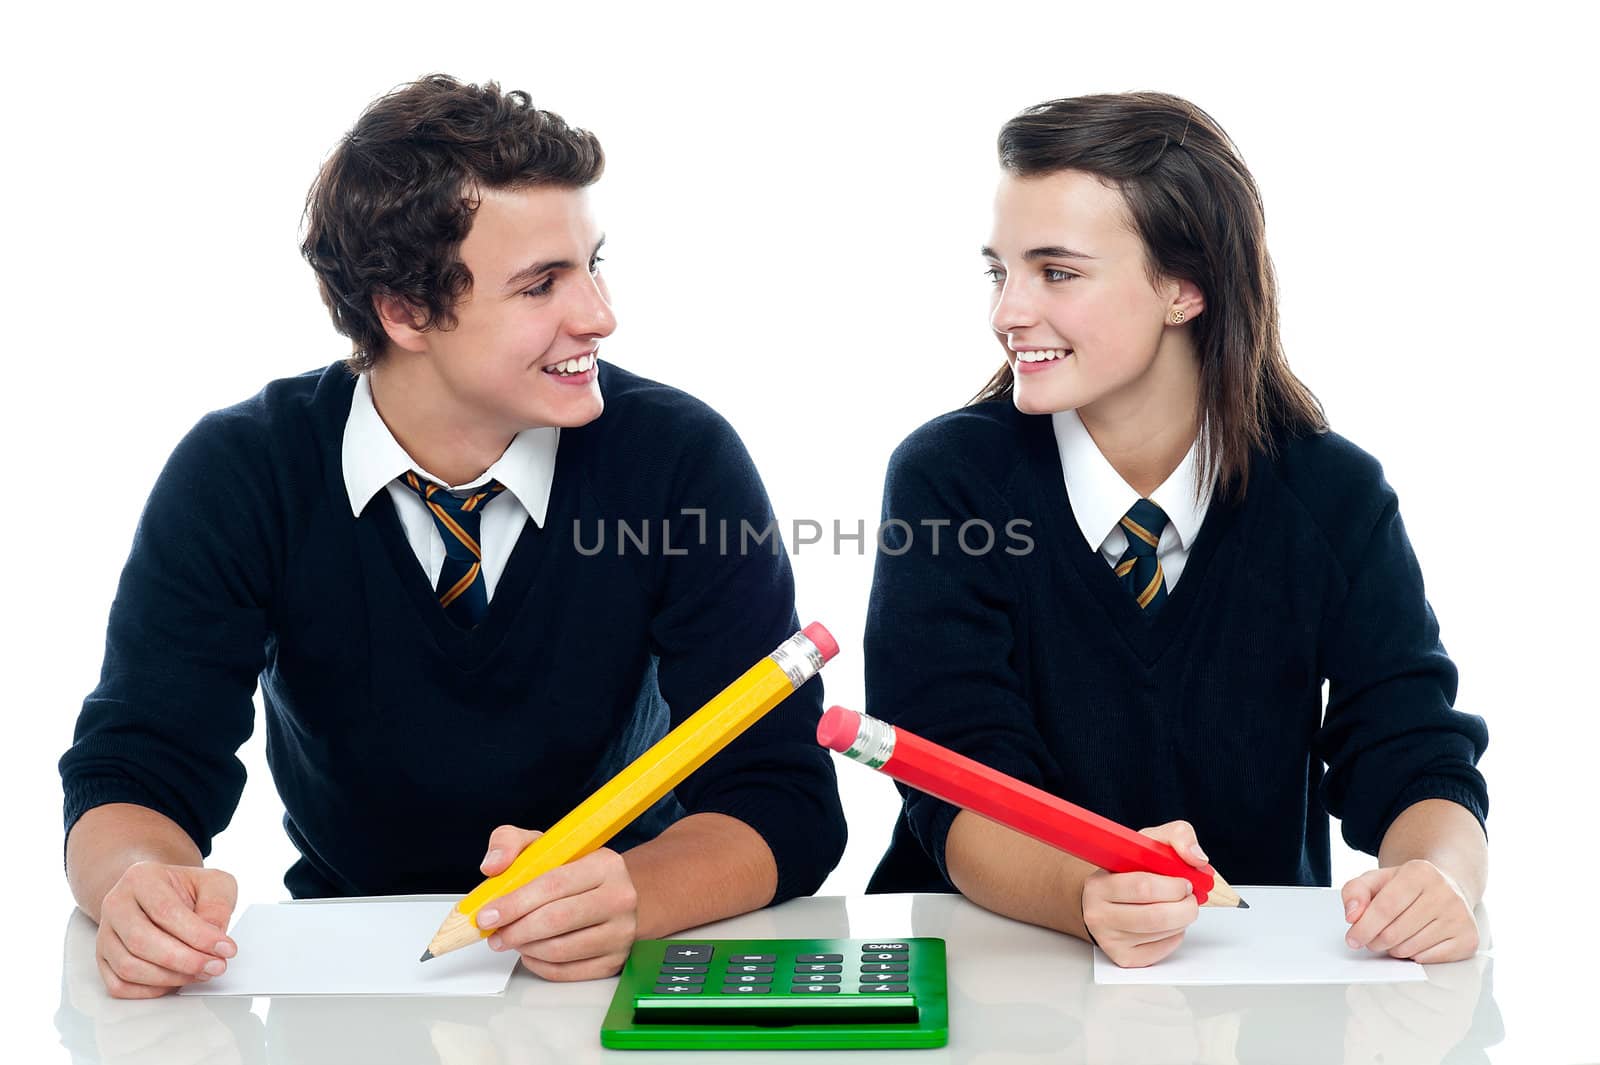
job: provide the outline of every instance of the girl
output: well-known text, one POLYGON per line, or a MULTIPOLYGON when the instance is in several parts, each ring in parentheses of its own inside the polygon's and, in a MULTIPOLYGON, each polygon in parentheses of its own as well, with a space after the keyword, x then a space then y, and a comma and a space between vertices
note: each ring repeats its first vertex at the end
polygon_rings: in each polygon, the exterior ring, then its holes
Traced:
MULTIPOLYGON (((1232 883, 1330 885, 1329 813, 1352 846, 1378 857, 1378 867, 1343 885, 1349 945, 1429 963, 1471 956, 1479 942, 1473 912, 1486 880, 1486 787, 1475 765, 1488 739, 1482 719, 1453 710, 1456 682, 1391 490, 1376 460, 1329 430, 1317 400, 1288 368, 1278 335, 1276 294, 1257 187, 1227 136, 1205 112, 1172 95, 1145 93, 1078 97, 1034 106, 1006 124, 998 140, 1002 172, 986 259, 993 289, 991 325, 1007 360, 970 405, 920 427, 894 452, 886 478, 883 533, 865 637, 869 712, 1126 824, 1144 824, 1198 867, 1213 861, 1232 883)), ((907 792, 893 838, 869 891, 957 890, 987 909, 1095 941, 1120 966, 1147 966, 1176 950, 1198 910, 1185 879, 1106 872, 924 794, 907 792)))

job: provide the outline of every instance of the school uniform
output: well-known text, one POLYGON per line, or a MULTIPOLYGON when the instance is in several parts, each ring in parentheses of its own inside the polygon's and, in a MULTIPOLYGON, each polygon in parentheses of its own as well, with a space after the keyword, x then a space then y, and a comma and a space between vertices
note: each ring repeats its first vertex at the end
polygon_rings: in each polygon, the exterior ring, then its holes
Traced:
MULTIPOLYGON (((404 483, 410 461, 376 415, 367 389, 340 364, 270 384, 252 399, 205 417, 180 444, 153 487, 112 607, 100 684, 84 702, 72 746, 61 759, 67 830, 94 805, 128 801, 162 812, 186 830, 205 855, 234 812, 245 780, 236 751, 253 730, 252 695, 260 679, 270 769, 285 806, 284 827, 301 855, 284 879, 294 897, 465 891, 476 883, 487 835, 502 822, 544 829, 799 628, 788 559, 780 549, 722 553, 698 521, 769 526, 772 512, 756 470, 728 422, 692 396, 600 362, 604 414, 584 427, 526 431, 475 485, 500 484, 481 512, 485 613, 469 627, 448 616, 436 587, 445 555, 420 493, 404 483)), ((779 869, 776 902, 815 891, 842 853, 845 831, 831 763, 812 738, 822 687, 814 678, 622 832, 609 846, 625 851, 690 813, 719 812, 746 822, 768 843, 779 869)))
MULTIPOLYGON (((1406 807, 1428 798, 1447 798, 1485 819, 1488 794, 1476 764, 1488 740, 1482 719, 1454 709, 1458 672, 1445 653, 1393 492, 1376 460, 1333 432, 1282 440, 1276 456, 1253 455, 1246 498, 1239 502, 1198 486, 1196 449, 1152 497, 1168 514, 1154 551, 1167 576, 1157 610, 1144 609, 1118 576, 1131 536, 1120 519, 1138 498, 1100 455, 1075 415, 1025 416, 1006 397, 954 411, 922 426, 894 452, 886 477, 884 550, 879 551, 865 633, 867 712, 1134 828, 1188 819, 1215 866, 1236 883, 1330 885, 1329 814, 1352 847, 1375 854, 1388 827, 1406 807)), ((944 850, 956 807, 903 787, 904 807, 868 891, 952 891, 944 850)))

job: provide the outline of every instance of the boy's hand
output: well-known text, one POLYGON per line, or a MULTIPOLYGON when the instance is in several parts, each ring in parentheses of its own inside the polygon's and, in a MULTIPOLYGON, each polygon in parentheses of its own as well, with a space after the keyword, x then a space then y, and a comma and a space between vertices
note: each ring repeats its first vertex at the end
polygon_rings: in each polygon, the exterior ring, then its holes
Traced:
POLYGON ((238 947, 225 933, 238 896, 235 879, 223 870, 140 861, 130 866, 103 899, 96 943, 96 961, 109 994, 117 998, 154 998, 187 984, 208 980, 226 970, 226 959, 234 956, 238 947))
MULTIPOLYGON (((620 972, 634 941, 637 924, 637 895, 628 870, 619 853, 602 847, 584 857, 543 874, 526 885, 485 905, 476 916, 480 929, 496 929, 488 941, 492 950, 516 949, 527 969, 548 980, 571 981, 608 977, 620 972)), ((504 872, 521 851, 543 833, 503 825, 491 834, 489 850, 480 869, 488 876, 504 872)))

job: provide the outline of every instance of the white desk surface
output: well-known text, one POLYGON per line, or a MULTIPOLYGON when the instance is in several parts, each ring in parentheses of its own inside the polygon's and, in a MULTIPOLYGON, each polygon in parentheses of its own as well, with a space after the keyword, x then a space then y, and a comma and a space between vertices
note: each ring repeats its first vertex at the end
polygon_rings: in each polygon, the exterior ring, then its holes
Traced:
MULTIPOLYGON (((1564 980, 1518 944, 1496 944, 1471 961, 1430 968, 1426 984, 1264 987, 1112 987, 1093 984, 1090 948, 1077 940, 995 916, 954 895, 811 897, 683 934, 701 938, 934 936, 948 940, 951 1042, 942 1049, 891 1052, 827 1051, 827 1061, 986 1062, 1199 1062, 1229 1065, 1304 1063, 1586 1062, 1600 1060, 1600 995, 1564 980), (1520 1027, 1507 1026, 1494 991, 1515 987, 1520 1027)), ((474 999, 166 998, 148 1001, 114 1001, 104 991, 93 960, 94 925, 64 906, 45 925, 66 926, 61 971, 49 960, 11 1003, 43 1007, 5 1025, 28 1054, 12 1061, 180 1065, 268 1063, 275 1065, 520 1065, 524 1063, 800 1061, 824 1054, 608 1051, 600 1047, 598 1030, 616 980, 550 984, 518 969, 504 996, 474 999), (52 1040, 48 1033, 52 975, 61 977, 52 1040)), ((60 934, 40 926, 41 941, 60 934)))

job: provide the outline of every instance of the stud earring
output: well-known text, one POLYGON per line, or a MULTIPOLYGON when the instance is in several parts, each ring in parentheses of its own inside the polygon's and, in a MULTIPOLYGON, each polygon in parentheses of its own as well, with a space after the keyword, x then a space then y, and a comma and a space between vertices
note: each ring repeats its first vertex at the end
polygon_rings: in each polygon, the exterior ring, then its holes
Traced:
POLYGON ((1186 316, 1184 311, 1179 309, 1172 312, 1171 319, 1172 324, 1180 324, 1184 321, 1186 316))

